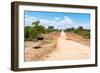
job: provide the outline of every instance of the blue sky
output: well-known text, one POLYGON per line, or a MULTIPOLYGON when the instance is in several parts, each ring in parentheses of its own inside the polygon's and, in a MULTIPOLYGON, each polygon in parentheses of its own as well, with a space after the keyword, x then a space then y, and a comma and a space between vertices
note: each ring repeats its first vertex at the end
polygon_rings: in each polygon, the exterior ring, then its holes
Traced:
POLYGON ((49 27, 47 26, 54 26, 54 28, 61 29, 72 28, 70 27, 78 28, 79 26, 83 26, 84 28, 89 29, 90 27, 90 14, 76 13, 71 13, 57 12, 44 12, 30 11, 24 11, 25 22, 25 26, 31 26, 32 22, 39 20, 40 20, 40 25, 42 25, 47 28, 49 27))

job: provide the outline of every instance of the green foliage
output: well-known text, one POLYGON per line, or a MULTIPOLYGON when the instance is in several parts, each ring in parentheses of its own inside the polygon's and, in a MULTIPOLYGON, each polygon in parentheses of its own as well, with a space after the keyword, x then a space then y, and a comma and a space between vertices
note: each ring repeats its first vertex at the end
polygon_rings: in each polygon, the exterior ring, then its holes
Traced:
POLYGON ((63 31, 68 32, 73 32, 84 37, 84 38, 89 39, 90 37, 90 30, 89 29, 85 29, 81 26, 80 26, 76 29, 72 27, 73 28, 68 28, 63 31))
POLYGON ((48 26, 47 30, 46 30, 48 33, 54 31, 54 27, 52 26, 48 26))
POLYGON ((73 27, 72 28, 68 28, 63 31, 67 32, 74 32, 75 30, 73 27))
POLYGON ((32 37, 31 28, 30 26, 26 26, 25 28, 24 26, 24 33, 25 41, 27 38, 28 40, 30 36, 30 39, 32 37))
POLYGON ((41 25, 37 25, 39 26, 35 26, 32 28, 33 36, 36 37, 41 34, 45 33, 45 28, 41 25))
POLYGON ((81 31, 85 29, 81 26, 80 26, 76 29, 81 31))
MULTIPOLYGON (((24 34, 25 40, 31 40, 35 39, 36 41, 36 38, 42 34, 47 33, 54 32, 58 32, 62 31, 59 29, 55 29, 54 26, 48 26, 48 28, 43 27, 45 26, 40 25, 40 21, 36 21, 32 23, 32 26, 25 26, 24 29, 24 34)), ((63 31, 66 32, 73 32, 84 37, 85 38, 89 39, 90 37, 90 30, 85 29, 81 26, 80 26, 76 29, 72 27, 73 28, 68 28, 63 31)))
POLYGON ((82 36, 87 39, 91 38, 90 37, 90 30, 86 29, 85 29, 81 26, 78 27, 80 28, 77 28, 74 32, 82 36))
POLYGON ((33 27, 34 26, 38 26, 40 22, 39 19, 38 21, 32 22, 33 27))
POLYGON ((39 25, 40 21, 37 21, 33 22, 31 27, 29 26, 25 26, 24 29, 25 31, 24 32, 25 36, 24 34, 25 40, 30 40, 38 38, 36 37, 38 36, 44 33, 45 33, 45 27, 41 25, 39 25))
POLYGON ((76 31, 75 29, 75 33, 76 33, 84 37, 84 38, 89 39, 90 37, 90 30, 84 29, 81 30, 77 29, 76 31))

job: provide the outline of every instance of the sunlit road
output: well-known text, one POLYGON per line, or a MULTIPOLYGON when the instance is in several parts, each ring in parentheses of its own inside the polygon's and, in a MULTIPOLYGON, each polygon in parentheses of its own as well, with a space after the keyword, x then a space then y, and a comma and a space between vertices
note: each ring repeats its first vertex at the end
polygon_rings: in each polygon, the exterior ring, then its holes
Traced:
POLYGON ((45 56, 44 60, 70 60, 77 59, 75 60, 80 59, 89 59, 90 57, 90 48, 86 46, 79 43, 75 42, 71 40, 66 40, 65 37, 66 39, 64 32, 62 31, 59 39, 58 40, 57 46, 56 47, 56 51, 50 54, 46 57, 45 56))

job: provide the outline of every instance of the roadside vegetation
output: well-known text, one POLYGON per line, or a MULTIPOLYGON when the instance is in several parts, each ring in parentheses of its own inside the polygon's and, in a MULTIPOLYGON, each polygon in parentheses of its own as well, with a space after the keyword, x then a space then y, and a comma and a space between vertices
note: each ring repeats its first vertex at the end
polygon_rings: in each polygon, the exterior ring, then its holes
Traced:
MULTIPOLYGON (((49 33, 52 32, 58 32, 62 31, 59 29, 55 29, 54 26, 48 26, 48 28, 43 27, 45 26, 40 25, 40 21, 36 21, 32 23, 31 26, 25 26, 24 29, 24 34, 25 40, 31 41, 32 40, 37 40, 35 39, 43 34, 49 33)), ((72 32, 84 37, 84 38, 89 39, 90 39, 90 29, 85 29, 81 26, 79 26, 79 27, 75 29, 74 27, 70 28, 64 29, 64 32, 72 32)))

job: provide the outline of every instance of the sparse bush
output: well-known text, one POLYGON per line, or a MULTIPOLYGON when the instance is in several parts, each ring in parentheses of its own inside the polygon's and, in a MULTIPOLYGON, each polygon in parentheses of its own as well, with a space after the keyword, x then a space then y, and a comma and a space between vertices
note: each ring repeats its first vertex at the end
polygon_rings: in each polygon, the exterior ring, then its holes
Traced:
POLYGON ((80 26, 76 29, 72 27, 73 28, 68 28, 63 31, 68 32, 73 32, 84 37, 84 38, 89 39, 90 37, 90 30, 89 29, 85 29, 81 26, 80 26))
POLYGON ((45 33, 45 27, 41 25, 38 24, 41 22, 38 21, 36 21, 32 23, 32 26, 25 26, 24 29, 25 30, 24 33, 25 40, 29 40, 29 41, 37 38, 37 36, 39 36, 41 34, 45 33))
MULTIPOLYGON (((24 29, 24 34, 25 40, 29 40, 29 41, 37 39, 37 37, 41 35, 42 34, 47 33, 54 32, 57 31, 55 32, 59 32, 62 30, 58 29, 55 29, 54 26, 48 26, 48 28, 43 27, 45 26, 39 25, 40 23, 40 21, 36 21, 32 23, 32 26, 25 26, 24 29)), ((79 26, 76 30, 74 27, 65 29, 64 32, 73 32, 84 37, 84 38, 89 39, 90 37, 90 30, 85 29, 81 26, 79 26)))

